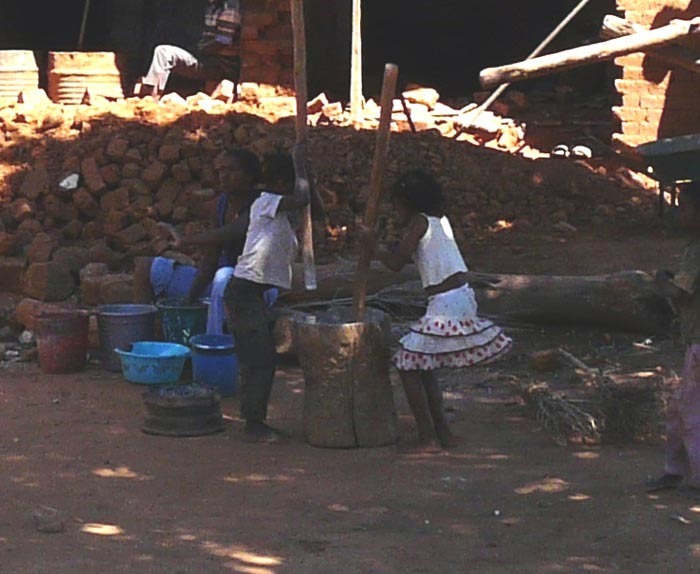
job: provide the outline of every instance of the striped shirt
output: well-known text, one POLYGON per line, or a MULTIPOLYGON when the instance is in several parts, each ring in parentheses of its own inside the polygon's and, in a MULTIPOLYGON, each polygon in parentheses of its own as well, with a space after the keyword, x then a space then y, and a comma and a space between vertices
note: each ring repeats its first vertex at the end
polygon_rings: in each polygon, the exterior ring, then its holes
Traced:
POLYGON ((198 46, 201 51, 222 56, 234 56, 239 54, 238 44, 240 37, 241 17, 239 0, 216 0, 210 1, 205 11, 205 17, 204 28, 198 46))

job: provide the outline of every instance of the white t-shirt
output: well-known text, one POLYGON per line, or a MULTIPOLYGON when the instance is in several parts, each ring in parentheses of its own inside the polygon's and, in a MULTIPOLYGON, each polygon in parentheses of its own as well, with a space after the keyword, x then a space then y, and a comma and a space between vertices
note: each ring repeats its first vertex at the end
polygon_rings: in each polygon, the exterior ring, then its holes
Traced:
POLYGON ((438 285, 455 273, 464 272, 468 270, 454 238, 453 230, 448 219, 444 216, 440 218, 423 214, 427 218, 428 226, 413 255, 413 259, 419 271, 424 288, 431 286, 438 285))
POLYGON ((259 284, 270 285, 285 289, 291 289, 292 271, 292 263, 298 248, 297 238, 291 225, 286 211, 279 212, 278 208, 283 196, 267 192, 263 192, 252 204, 250 211, 250 218, 245 245, 236 265, 234 276, 259 284))

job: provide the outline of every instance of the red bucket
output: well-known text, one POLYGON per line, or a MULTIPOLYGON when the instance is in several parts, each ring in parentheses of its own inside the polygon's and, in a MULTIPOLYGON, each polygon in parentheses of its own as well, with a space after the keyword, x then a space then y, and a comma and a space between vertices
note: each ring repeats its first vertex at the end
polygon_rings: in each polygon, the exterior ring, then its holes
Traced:
POLYGON ((45 311, 36 317, 38 358, 41 370, 50 374, 67 373, 80 371, 86 363, 88 344, 89 314, 84 311, 45 311))

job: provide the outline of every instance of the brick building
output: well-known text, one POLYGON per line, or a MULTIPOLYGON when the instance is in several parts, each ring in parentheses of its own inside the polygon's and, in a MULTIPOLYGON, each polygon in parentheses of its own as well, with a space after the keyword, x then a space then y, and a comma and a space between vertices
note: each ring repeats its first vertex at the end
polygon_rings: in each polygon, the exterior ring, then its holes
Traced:
MULTIPOLYGON (((700 132, 700 75, 668 64, 643 53, 636 53, 615 59, 615 63, 621 67, 621 76, 615 83, 621 99, 620 104, 612 109, 620 122, 619 132, 613 136, 616 141, 630 146, 634 146, 664 137, 670 137, 700 132)), ((700 15, 700 0, 617 0, 618 10, 626 19, 649 28, 655 28, 666 24, 674 19, 689 19, 700 15)), ((700 50, 700 37, 686 42, 687 46, 700 50)))

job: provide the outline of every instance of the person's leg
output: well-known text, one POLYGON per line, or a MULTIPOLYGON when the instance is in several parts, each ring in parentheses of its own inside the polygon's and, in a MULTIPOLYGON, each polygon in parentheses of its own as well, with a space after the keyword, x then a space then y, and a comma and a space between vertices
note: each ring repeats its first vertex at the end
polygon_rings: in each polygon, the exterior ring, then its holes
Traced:
POLYGON ((262 286, 233 278, 225 291, 225 303, 229 310, 230 326, 236 341, 236 351, 239 360, 240 376, 240 393, 241 416, 246 422, 246 439, 258 441, 270 441, 276 438, 276 432, 264 423, 267 416, 267 409, 276 367, 276 351, 271 326, 271 316, 264 303, 262 286))
POLYGON ((441 445, 446 448, 457 446, 458 442, 456 438, 449 427, 444 411, 443 395, 437 379, 432 371, 425 371, 421 373, 422 383, 425 389, 428 404, 436 435, 441 445))
POLYGON ((223 329, 225 322, 224 293, 229 281, 233 276, 235 269, 234 267, 223 267, 217 270, 212 283, 209 307, 208 308, 206 333, 211 334, 223 334, 223 329))
POLYGON ((411 371, 399 371, 399 373, 408 402, 416 423, 419 443, 423 445, 430 445, 435 443, 435 434, 433 422, 430 411, 429 403, 425 388, 423 384, 421 371, 413 370, 411 371))
POLYGON ((134 278, 132 296, 134 303, 148 304, 154 302, 155 296, 152 288, 151 277, 151 269, 154 258, 148 257, 138 257, 135 261, 134 278))
POLYGON ((149 69, 147 73, 143 78, 142 83, 149 86, 153 86, 159 93, 164 90, 171 72, 177 73, 188 76, 192 76, 196 75, 199 68, 199 61, 193 54, 181 48, 171 45, 158 45, 154 50, 152 61, 149 69))

